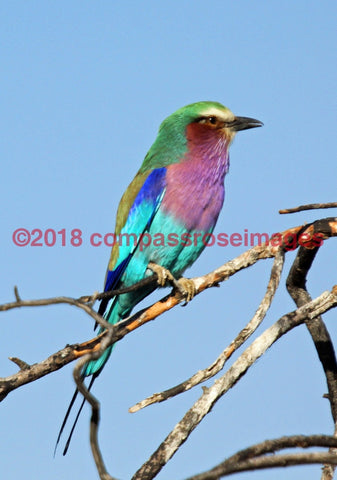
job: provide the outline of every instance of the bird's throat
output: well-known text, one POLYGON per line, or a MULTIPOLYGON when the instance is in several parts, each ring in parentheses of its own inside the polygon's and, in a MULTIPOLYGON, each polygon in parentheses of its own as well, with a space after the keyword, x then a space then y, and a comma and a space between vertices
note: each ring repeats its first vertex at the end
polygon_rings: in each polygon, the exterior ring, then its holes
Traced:
POLYGON ((208 231, 214 227, 224 201, 224 179, 229 167, 229 143, 224 137, 219 135, 215 138, 205 136, 197 142, 189 138, 187 151, 181 162, 173 164, 167 167, 166 184, 166 191, 162 206, 167 212, 183 222, 187 229, 208 231))

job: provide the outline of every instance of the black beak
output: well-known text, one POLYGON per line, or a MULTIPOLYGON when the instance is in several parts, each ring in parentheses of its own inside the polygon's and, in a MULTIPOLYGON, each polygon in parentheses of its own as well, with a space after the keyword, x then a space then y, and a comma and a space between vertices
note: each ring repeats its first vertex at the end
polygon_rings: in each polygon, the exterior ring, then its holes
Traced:
POLYGON ((241 117, 237 116, 232 122, 229 122, 227 126, 236 132, 239 131, 263 126, 263 123, 259 120, 247 117, 241 117))

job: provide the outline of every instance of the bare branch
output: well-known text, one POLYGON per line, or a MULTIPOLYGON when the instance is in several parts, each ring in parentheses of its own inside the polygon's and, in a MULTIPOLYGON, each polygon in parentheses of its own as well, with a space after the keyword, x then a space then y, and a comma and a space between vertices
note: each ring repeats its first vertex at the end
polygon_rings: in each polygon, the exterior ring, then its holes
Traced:
MULTIPOLYGON (((334 435, 337 436, 337 362, 333 344, 330 335, 324 322, 321 316, 319 316, 313 320, 307 319, 305 323, 310 333, 325 374, 328 388, 328 397, 334 422, 334 435)), ((298 307, 310 301, 311 297, 306 288, 306 280, 308 272, 317 253, 318 248, 312 249, 306 249, 301 247, 298 251, 295 259, 288 276, 286 284, 289 293, 298 307)), ((321 480, 332 480, 334 475, 335 465, 325 465, 322 472, 321 480)), ((336 448, 332 448, 329 453, 336 454, 337 452, 336 448)))
POLYGON ((271 468, 284 467, 303 465, 328 463, 332 465, 337 465, 337 456, 330 453, 320 452, 313 452, 311 453, 304 453, 286 454, 274 456, 265 456, 267 457, 249 459, 239 463, 238 465, 224 466, 220 469, 213 472, 212 470, 208 472, 190 477, 185 480, 219 480, 219 479, 232 474, 240 472, 271 468))
POLYGON ((181 444, 185 442, 190 434, 208 413, 214 405, 228 390, 234 386, 237 382, 248 370, 255 361, 263 355, 268 348, 283 335, 295 327, 301 324, 308 318, 314 318, 337 305, 337 286, 334 286, 331 292, 324 292, 314 300, 300 308, 282 317, 273 325, 266 330, 248 347, 223 376, 216 380, 210 388, 205 388, 201 396, 188 411, 183 418, 174 428, 149 459, 135 474, 131 480, 150 480, 156 476, 162 468, 176 452, 181 444))
MULTIPOLYGON (((168 295, 149 307, 112 326, 91 307, 97 299, 106 299, 157 281, 157 274, 126 289, 121 289, 77 298, 63 297, 35 300, 22 300, 16 287, 14 293, 17 301, 0 305, 0 312, 15 308, 59 304, 69 304, 83 310, 106 330, 97 337, 81 344, 68 346, 38 364, 30 365, 14 357, 13 362, 19 365, 20 371, 16 374, 0 380, 0 401, 4 398, 10 391, 62 367, 71 361, 81 358, 80 362, 76 367, 74 374, 79 390, 91 405, 92 409, 90 436, 92 450, 101 479, 109 480, 113 479, 107 472, 100 452, 97 437, 99 418, 99 404, 85 387, 80 374, 85 363, 91 359, 98 358, 107 347, 116 342, 135 329, 156 318, 180 303, 183 299, 181 293, 175 289, 168 295)), ((330 292, 326 292, 315 300, 302 306, 295 311, 283 317, 253 342, 225 374, 220 379, 216 380, 211 388, 204 390, 203 394, 145 464, 140 469, 133 478, 144 480, 153 478, 161 469, 223 394, 241 378, 255 361, 281 336, 294 327, 307 320, 308 315, 312 319, 336 305, 337 286, 330 292)), ((206 275, 189 280, 194 284, 196 294, 215 286, 237 272, 254 264, 259 260, 279 256, 281 248, 287 250, 287 240, 291 238, 296 240, 291 244, 292 249, 297 248, 301 233, 309 233, 309 240, 304 244, 309 250, 313 248, 310 235, 319 231, 323 240, 337 235, 337 218, 326 218, 313 223, 292 228, 278 234, 281 239, 281 245, 272 241, 267 244, 258 245, 206 275)), ((252 321, 261 321, 270 304, 273 295, 279 281, 279 277, 270 279, 267 293, 252 321)), ((228 347, 227 358, 231 355, 235 348, 249 336, 250 332, 244 330, 236 340, 228 347)))
MULTIPOLYGON (((157 282, 157 274, 153 272, 153 275, 149 276, 130 286, 108 291, 106 292, 99 293, 95 296, 94 300, 109 299, 122 294, 131 292, 137 290, 142 287, 150 285, 155 285, 157 282)), ((80 301, 89 302, 93 300, 93 296, 83 296, 79 298, 80 301)))
MULTIPOLYGON (((71 297, 60 296, 56 297, 41 299, 23 300, 19 297, 15 302, 11 302, 4 304, 0 305, 0 311, 7 311, 15 308, 28 307, 35 307, 51 305, 58 304, 67 304, 78 307, 83 310, 89 315, 98 323, 103 326, 105 326, 105 322, 103 318, 94 310, 87 304, 89 302, 84 302, 80 299, 78 300, 71 297)), ((92 295, 85 298, 91 299, 92 295)))
MULTIPOLYGON (((31 382, 59 369, 89 352, 100 348, 100 342, 106 334, 106 332, 82 344, 69 345, 39 363, 6 378, 0 378, 0 401, 4 399, 9 392, 23 385, 31 382)), ((206 289, 210 288, 227 279, 243 268, 247 268, 255 263, 260 259, 270 258, 276 255, 278 248, 271 245, 258 245, 252 249, 204 276, 192 279, 196 287, 196 295, 206 289)), ((177 305, 183 300, 182 296, 176 291, 153 304, 149 307, 116 324, 110 338, 113 344, 132 331, 163 314, 177 305)), ((98 298, 102 295, 83 296, 78 299, 62 296, 43 299, 23 300, 17 295, 17 301, 0 305, 0 311, 6 311, 16 308, 45 306, 55 304, 68 304, 80 308, 90 315, 97 323, 107 329, 108 325, 105 321, 89 304, 94 298, 98 298)), ((284 234, 295 233, 304 227, 300 226, 285 231, 284 234)), ((121 289, 113 292, 123 293, 126 289, 121 289)), ((138 288, 139 283, 133 286, 138 288)), ((113 291, 106 294, 112 295, 113 291)))
POLYGON ((248 324, 241 330, 237 336, 231 343, 218 357, 212 364, 203 370, 200 370, 191 377, 178 385, 162 392, 154 394, 138 403, 129 409, 131 414, 154 403, 159 403, 184 392, 205 381, 217 374, 224 366, 227 361, 232 355, 256 330, 263 320, 269 308, 279 284, 280 279, 284 263, 284 252, 281 248, 276 254, 266 292, 255 314, 248 324))
POLYGON ((98 436, 98 430, 100 419, 100 403, 92 393, 84 385, 82 372, 83 368, 87 362, 98 358, 103 352, 106 347, 105 342, 101 342, 101 348, 95 352, 91 352, 80 359, 77 363, 73 372, 73 376, 79 391, 91 406, 92 412, 90 422, 90 444, 93 456, 100 479, 101 480, 116 480, 114 477, 110 476, 106 469, 102 455, 99 447, 98 436))
MULTIPOLYGON (((93 350, 99 349, 101 341, 106 334, 102 333, 101 335, 79 345, 70 345, 60 350, 41 362, 6 378, 0 379, 0 402, 11 391, 23 385, 61 368, 67 364, 93 350)), ((259 260, 274 257, 280 248, 269 243, 258 245, 247 251, 213 271, 201 277, 194 278, 193 281, 195 285, 197 294, 222 282, 237 272, 254 264, 259 260)), ((176 292, 165 297, 147 308, 114 326, 114 333, 111 337, 111 342, 114 343, 122 338, 131 331, 156 318, 181 302, 181 296, 176 292)), ((17 301, 0 305, 0 311, 5 311, 15 308, 50 305, 55 304, 69 304, 82 309, 87 313, 98 323, 104 327, 107 325, 105 321, 88 303, 98 295, 82 297, 78 299, 63 296, 53 298, 33 300, 21 300, 17 292, 17 301)), ((313 224, 291 228, 279 234, 285 238, 291 235, 297 235, 305 230, 313 229, 313 225, 317 225, 317 230, 323 234, 323 238, 328 238, 337 235, 337 222, 335 218, 326 218, 313 224)))
MULTIPOLYGON (((313 320, 307 319, 306 325, 310 333, 326 376, 333 419, 335 424, 337 423, 337 363, 334 348, 328 331, 322 318, 319 316, 313 320)), ((286 283, 288 291, 296 304, 299 307, 311 301, 311 297, 306 288, 306 277, 318 250, 318 248, 310 250, 302 247, 298 251, 297 255, 289 273, 286 283)))
POLYGON ((286 214, 299 212, 307 210, 318 209, 336 208, 337 206, 337 202, 332 202, 328 203, 317 203, 302 205, 297 207, 286 209, 279 210, 280 215, 281 214, 286 214))
POLYGON ((324 452, 318 452, 323 455, 321 457, 315 452, 311 452, 303 455, 299 454, 292 454, 273 456, 267 455, 283 449, 292 448, 327 447, 337 447, 337 438, 325 435, 312 435, 308 436, 300 435, 289 436, 276 439, 268 440, 245 449, 238 452, 210 470, 191 477, 185 480, 216 480, 222 477, 235 473, 245 471, 265 468, 296 465, 312 463, 322 463, 328 461, 337 464, 337 456, 324 452))
MULTIPOLYGON (((101 339, 104 335, 104 333, 93 339, 81 344, 68 345, 64 348, 37 364, 29 365, 22 361, 11 357, 11 360, 20 366, 20 372, 5 378, 0 378, 0 402, 13 390, 23 385, 31 382, 61 368, 72 361, 84 355, 89 349, 94 351, 99 348, 101 339)), ((0 310, 4 311, 15 308, 38 306, 44 306, 54 304, 67 304, 75 306, 83 310, 95 320, 99 324, 104 328, 108 328, 109 324, 95 311, 88 305, 78 300, 68 297, 59 297, 35 300, 23 300, 19 297, 16 298, 20 298, 15 302, 0 305, 0 310)))
POLYGON ((30 383, 38 379, 63 367, 81 356, 82 351, 87 351, 88 348, 92 349, 96 348, 100 341, 100 337, 96 337, 92 340, 79 345, 69 345, 48 357, 48 358, 36 364, 34 364, 23 369, 16 373, 5 378, 0 378, 0 402, 12 391, 28 383, 30 383))

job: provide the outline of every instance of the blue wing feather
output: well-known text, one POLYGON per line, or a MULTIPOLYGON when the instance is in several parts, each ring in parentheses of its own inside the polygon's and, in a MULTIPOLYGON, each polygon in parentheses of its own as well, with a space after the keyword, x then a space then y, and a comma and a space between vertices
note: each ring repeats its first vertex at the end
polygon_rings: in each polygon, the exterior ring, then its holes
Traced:
MULTIPOLYGON (((132 256, 131 253, 113 270, 108 270, 105 283, 104 292, 108 292, 117 288, 118 283, 130 260, 132 256)), ((109 299, 102 299, 99 307, 98 314, 103 315, 106 310, 107 306, 109 302, 109 299)), ((97 325, 96 323, 95 329, 97 325)))
MULTIPOLYGON (((130 209, 127 220, 121 232, 121 239, 123 234, 136 235, 136 241, 132 242, 128 241, 126 245, 119 244, 119 256, 116 266, 113 270, 108 270, 107 272, 104 290, 106 292, 111 290, 117 288, 120 281, 133 255, 138 247, 140 238, 150 227, 154 217, 160 206, 165 191, 166 181, 165 183, 166 169, 167 168, 163 167, 150 172, 134 201, 130 209)), ((102 299, 99 309, 99 313, 103 315, 110 300, 102 299)))

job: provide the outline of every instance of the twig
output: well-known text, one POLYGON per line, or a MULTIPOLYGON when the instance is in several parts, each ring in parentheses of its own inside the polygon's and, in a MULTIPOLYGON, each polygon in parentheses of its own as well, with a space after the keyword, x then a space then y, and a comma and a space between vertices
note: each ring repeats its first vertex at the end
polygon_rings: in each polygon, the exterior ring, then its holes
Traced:
MULTIPOLYGON (((63 349, 59 351, 37 364, 30 365, 26 364, 24 368, 17 362, 20 367, 20 372, 5 378, 0 378, 0 402, 13 390, 23 385, 31 382, 61 368, 72 361, 86 354, 88 349, 94 351, 100 348, 100 343, 105 335, 104 333, 91 340, 80 344, 68 345, 63 349)), ((55 304, 67 304, 78 307, 83 310, 89 315, 101 326, 106 329, 109 328, 109 323, 87 304, 70 297, 58 297, 35 300, 23 300, 17 295, 18 301, 0 305, 0 311, 4 311, 16 308, 38 306, 43 306, 55 304)))
POLYGON ((283 209, 279 210, 280 215, 281 214, 285 214, 294 213, 307 210, 318 209, 334 208, 337 207, 337 202, 331 202, 329 203, 316 203, 303 205, 296 207, 287 209, 283 209))
POLYGON ((18 302, 22 301, 21 300, 20 295, 19 297, 18 287, 16 286, 14 286, 14 294, 17 301, 18 302))
POLYGON ((154 478, 179 448, 181 444, 185 442, 191 433, 209 412, 217 401, 231 388, 236 384, 238 380, 242 377, 255 362, 259 358, 263 355, 268 348, 283 335, 309 318, 314 318, 337 305, 337 286, 334 286, 331 292, 324 292, 314 300, 300 308, 280 318, 277 322, 262 333, 241 355, 224 375, 215 381, 211 387, 204 390, 201 396, 188 411, 183 418, 174 428, 153 454, 133 476, 131 480, 150 480, 154 478))
POLYGON ((16 357, 9 357, 9 360, 16 364, 18 367, 19 365, 20 370, 26 370, 30 368, 31 366, 26 362, 16 357))
MULTIPOLYGON (((7 311, 15 308, 30 307, 35 307, 51 305, 58 304, 66 304, 70 305, 75 306, 83 310, 89 315, 98 323, 103 326, 106 324, 103 318, 85 302, 84 302, 79 299, 75 299, 71 297, 60 296, 56 297, 42 299, 24 300, 20 298, 16 301, 0 305, 0 311, 7 311)), ((88 296, 87 298, 92 298, 88 296)))
POLYGON ((98 430, 100 419, 100 406, 99 402, 86 387, 83 381, 83 377, 81 373, 85 364, 89 361, 97 359, 103 352, 106 347, 105 342, 101 342, 101 348, 95 352, 92 352, 86 355, 79 360, 76 365, 73 372, 73 376, 79 391, 91 406, 92 412, 90 422, 90 444, 93 456, 100 479, 101 480, 117 480, 109 474, 106 469, 100 449, 98 439, 98 430))
POLYGON ((127 293, 137 290, 142 287, 150 285, 154 285, 157 284, 157 275, 158 274, 154 273, 150 276, 145 278, 134 284, 130 286, 99 293, 94 296, 90 295, 81 296, 78 300, 87 303, 93 300, 97 300, 110 299, 116 296, 127 293))
POLYGON ((218 471, 210 473, 206 472, 203 474, 190 477, 186 480, 218 480, 223 477, 239 472, 263 469, 281 467, 285 467, 303 465, 328 463, 332 465, 337 465, 337 456, 330 453, 320 452, 313 452, 311 453, 306 453, 286 454, 274 456, 268 456, 260 458, 246 460, 235 466, 233 465, 226 467, 218 471))
POLYGON ((69 363, 80 357, 82 351, 94 350, 100 342, 100 337, 95 337, 94 339, 83 344, 68 345, 64 348, 53 354, 46 359, 38 363, 31 365, 26 368, 22 369, 17 373, 4 378, 0 378, 0 402, 12 391, 28 383, 30 383, 38 379, 63 367, 69 363))
POLYGON ((311 463, 323 463, 328 459, 334 463, 337 463, 337 455, 332 455, 324 452, 321 459, 314 451, 304 455, 294 454, 272 456, 266 455, 284 449, 297 447, 295 448, 323 447, 327 448, 332 447, 337 447, 337 438, 325 435, 312 435, 308 436, 302 435, 296 435, 288 437, 283 437, 276 439, 265 441, 240 451, 206 472, 190 477, 185 480, 215 480, 233 473, 251 470, 281 466, 283 467, 293 465, 297 465, 311 463))
POLYGON ((159 403, 184 392, 207 380, 217 374, 224 366, 227 361, 231 356, 256 330, 263 320, 269 308, 275 293, 278 287, 284 263, 284 251, 280 248, 277 254, 276 254, 266 292, 255 314, 248 324, 241 330, 237 336, 231 343, 218 357, 211 365, 204 369, 197 372, 190 378, 176 386, 159 393, 156 393, 132 406, 129 411, 133 413, 154 403, 159 403))
MULTIPOLYGON (((61 296, 42 299, 22 300, 19 295, 17 286, 14 287, 14 292, 16 301, 0 305, 0 311, 7 311, 15 308, 44 306, 54 304, 68 304, 76 306, 80 308, 84 305, 91 303, 96 300, 109 299, 118 295, 134 291, 146 285, 155 284, 157 281, 157 274, 154 274, 128 287, 112 290, 107 292, 97 293, 90 295, 85 295, 75 299, 76 298, 61 296)), ((93 318, 97 321, 95 317, 93 318)))

